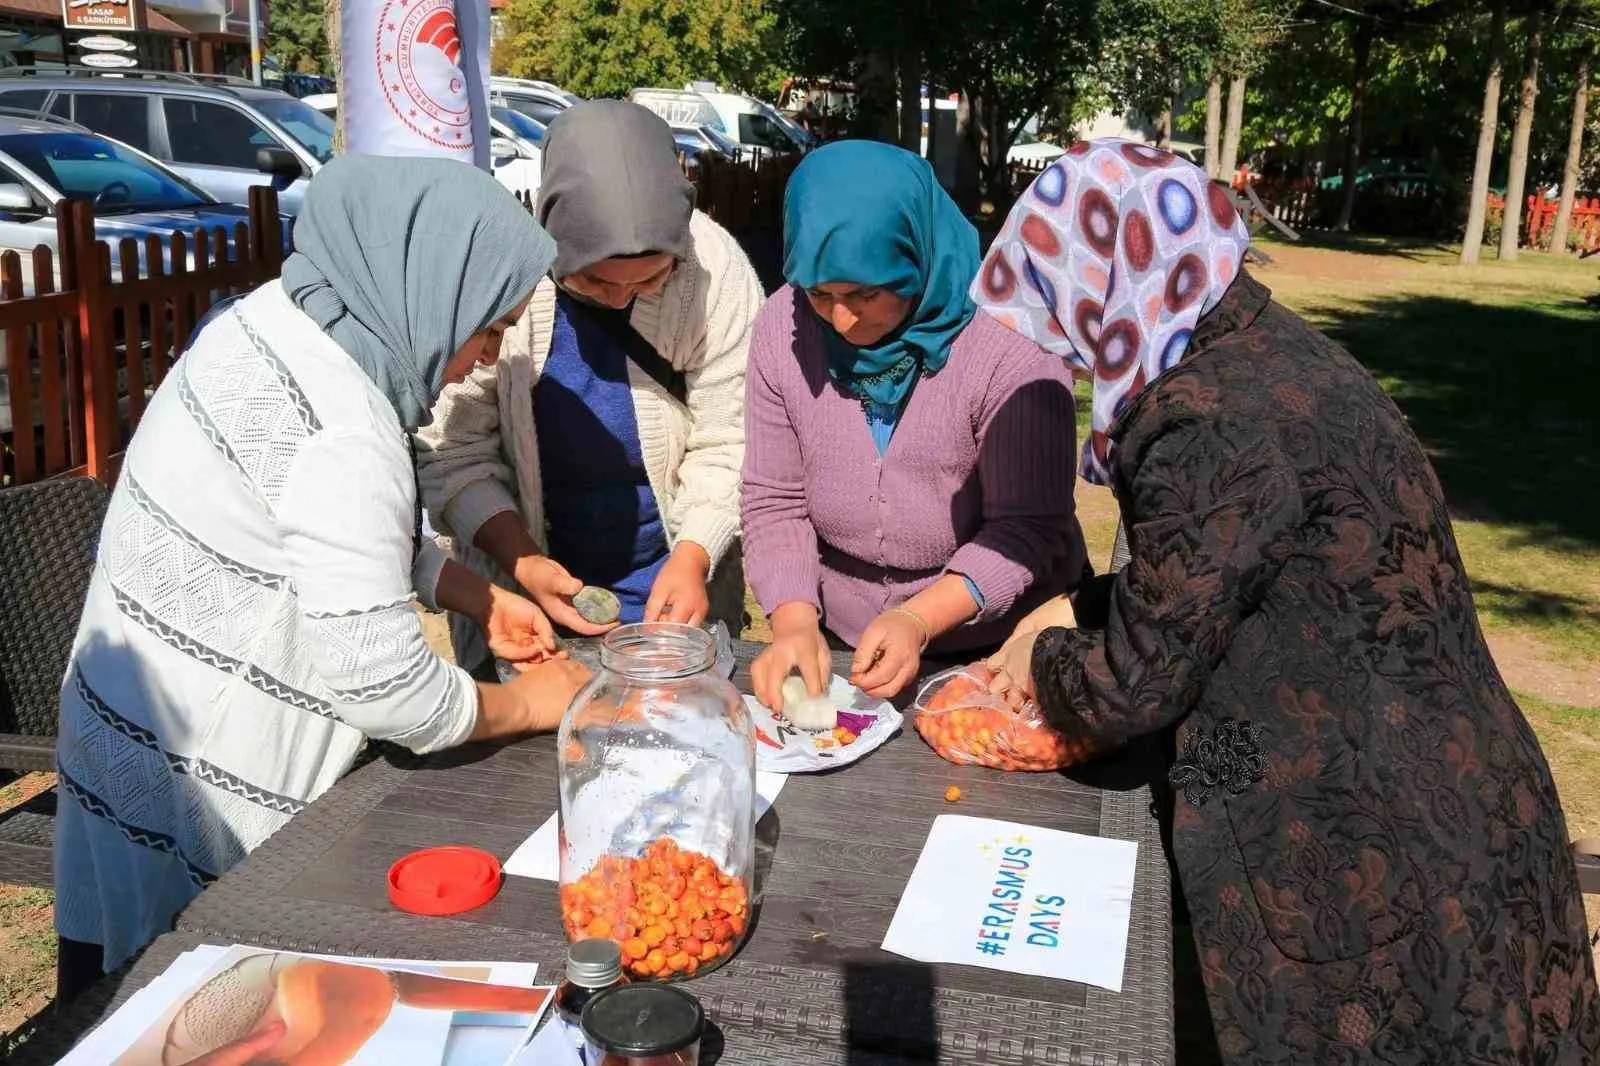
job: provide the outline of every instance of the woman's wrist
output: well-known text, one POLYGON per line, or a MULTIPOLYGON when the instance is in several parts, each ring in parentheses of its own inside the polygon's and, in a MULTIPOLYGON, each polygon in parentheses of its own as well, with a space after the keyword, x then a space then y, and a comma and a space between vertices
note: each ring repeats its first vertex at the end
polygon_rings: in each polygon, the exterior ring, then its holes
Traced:
POLYGON ((494 559, 502 571, 515 577, 526 586, 523 576, 524 571, 543 557, 518 514, 513 511, 503 511, 496 514, 483 524, 474 539, 474 545, 494 559))
POLYGON ((695 567, 703 582, 708 577, 711 566, 711 559, 709 553, 702 545, 690 540, 680 540, 673 549, 670 557, 676 561, 681 561, 683 565, 695 567))
POLYGON ((925 651, 934 636, 928 621, 907 605, 900 605, 888 609, 887 614, 897 615, 906 618, 914 625, 918 632, 920 641, 919 652, 925 651))
POLYGON ((785 636, 793 633, 820 629, 820 613, 815 605, 804 601, 793 601, 779 605, 769 616, 769 623, 775 637, 785 636))
POLYGON ((929 643, 965 624, 978 614, 979 608, 967 586, 966 580, 961 574, 952 572, 945 574, 931 585, 899 606, 919 622, 929 643))

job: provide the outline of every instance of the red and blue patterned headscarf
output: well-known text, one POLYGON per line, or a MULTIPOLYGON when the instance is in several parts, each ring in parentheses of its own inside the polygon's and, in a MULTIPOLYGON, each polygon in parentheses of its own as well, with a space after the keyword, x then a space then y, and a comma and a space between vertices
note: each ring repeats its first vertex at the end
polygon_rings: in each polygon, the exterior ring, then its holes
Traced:
POLYGON ((1240 270, 1250 236, 1225 189, 1210 182, 1202 170, 1176 156, 1133 141, 1103 139, 1077 144, 1038 177, 1012 210, 970 291, 979 308, 1090 376, 1092 383, 1092 433, 1084 445, 1080 469, 1087 480, 1100 485, 1109 482, 1110 427, 1127 402, 1183 358, 1198 318, 1217 304, 1240 270))

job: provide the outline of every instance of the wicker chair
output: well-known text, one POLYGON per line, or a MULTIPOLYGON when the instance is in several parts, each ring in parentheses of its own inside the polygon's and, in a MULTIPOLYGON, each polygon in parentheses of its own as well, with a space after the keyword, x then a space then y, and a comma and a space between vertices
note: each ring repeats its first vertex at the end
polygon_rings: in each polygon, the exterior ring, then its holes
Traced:
POLYGON ((108 498, 106 488, 94 478, 77 477, 0 490, 0 634, 0 768, 53 770, 53 741, 57 728, 60 686, 83 607, 108 498))
MULTIPOLYGON (((0 663, 0 770, 54 770, 60 687, 84 603, 108 498, 106 488, 94 478, 77 477, 0 490, 0 663)), ((0 816, 0 882, 46 886, 51 883, 54 795, 48 792, 0 816)))

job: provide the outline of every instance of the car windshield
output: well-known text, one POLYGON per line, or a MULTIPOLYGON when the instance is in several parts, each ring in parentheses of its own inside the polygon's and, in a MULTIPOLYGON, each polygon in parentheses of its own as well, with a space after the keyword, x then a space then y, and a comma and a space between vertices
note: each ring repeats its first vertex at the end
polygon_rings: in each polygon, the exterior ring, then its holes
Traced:
POLYGON ((720 131, 707 127, 701 127, 701 131, 708 140, 720 151, 732 158, 737 158, 740 154, 740 149, 738 145, 720 131))
POLYGON ((493 117, 506 125, 520 137, 538 145, 543 145, 546 128, 543 124, 523 113, 507 107, 496 107, 492 109, 493 117))
POLYGON ((259 111, 280 126, 311 153, 319 162, 326 163, 332 159, 335 126, 328 116, 293 97, 271 97, 263 96, 250 101, 259 111))
POLYGON ((0 149, 25 168, 32 171, 65 197, 95 200, 98 214, 181 209, 215 202, 204 194, 135 152, 104 138, 85 133, 59 132, 0 135, 0 149))

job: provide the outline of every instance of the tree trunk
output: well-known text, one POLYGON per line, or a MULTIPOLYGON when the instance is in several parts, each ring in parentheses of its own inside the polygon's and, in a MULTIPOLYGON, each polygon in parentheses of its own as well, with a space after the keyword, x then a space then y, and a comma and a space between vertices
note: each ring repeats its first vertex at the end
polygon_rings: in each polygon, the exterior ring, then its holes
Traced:
MULTIPOLYGON (((901 146, 918 155, 922 155, 921 79, 922 75, 920 54, 914 49, 908 49, 900 54, 898 61, 899 87, 899 142, 901 146)), ((930 93, 930 109, 932 104, 930 93)))
POLYGON ((341 0, 325 0, 325 31, 328 43, 329 60, 336 89, 337 106, 333 150, 337 154, 343 152, 345 143, 345 115, 344 82, 342 74, 342 63, 341 0))
POLYGON ((1525 65, 1520 87, 1518 110, 1513 132, 1499 256, 1503 262, 1517 259, 1531 133, 1537 96, 1537 83, 1545 16, 1542 9, 1534 13, 1529 24, 1525 65))
POLYGON ((1234 75, 1229 86, 1226 114, 1226 122, 1218 168, 1218 178, 1231 184, 1238 162, 1247 78, 1243 75, 1234 75))
POLYGON ((1552 230, 1550 251, 1560 254, 1565 254, 1577 187, 1580 178, 1584 133, 1586 127, 1593 53, 1586 51, 1580 55, 1575 84, 1575 93, 1568 148, 1557 215, 1552 230))
POLYGON ((1357 191, 1356 178, 1360 162, 1363 119, 1369 76, 1371 51, 1375 35, 1374 24, 1369 20, 1363 20, 1357 30, 1354 47, 1351 109, 1348 122, 1342 182, 1342 202, 1335 229, 1346 232, 1351 228, 1357 191))
POLYGON ((899 144, 899 125, 896 115, 896 101, 898 97, 898 86, 893 55, 875 52, 865 57, 857 84, 857 127, 853 132, 856 137, 899 144))
POLYGON ((1172 105, 1169 103, 1162 111, 1158 117, 1157 126, 1157 146, 1164 149, 1169 147, 1173 138, 1173 126, 1174 122, 1172 105))
POLYGON ((1503 74, 1506 12, 1506 0, 1497 0, 1493 9, 1489 53, 1489 66, 1486 78, 1480 120, 1480 129, 1470 194, 1468 218, 1461 253, 1461 263, 1470 265, 1479 261, 1486 219, 1488 190, 1498 123, 1498 110, 1503 74))
POLYGON ((982 168, 978 151, 978 124, 975 102, 968 92, 963 91, 959 94, 956 121, 956 199, 963 212, 970 215, 975 214, 981 206, 980 172, 982 168))
POLYGON ((1206 98, 1205 155, 1205 165, 1209 176, 1213 179, 1219 178, 1218 169, 1220 150, 1220 136, 1222 121, 1222 106, 1223 88, 1220 75, 1213 73, 1208 82, 1206 98))

